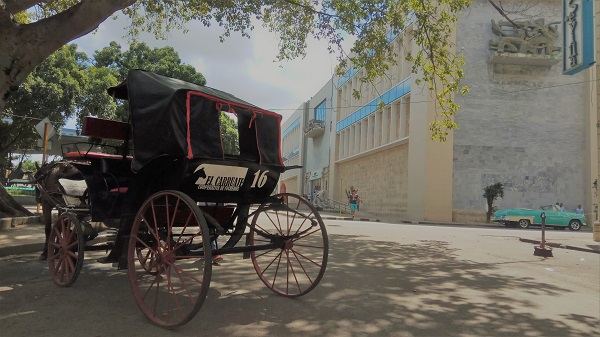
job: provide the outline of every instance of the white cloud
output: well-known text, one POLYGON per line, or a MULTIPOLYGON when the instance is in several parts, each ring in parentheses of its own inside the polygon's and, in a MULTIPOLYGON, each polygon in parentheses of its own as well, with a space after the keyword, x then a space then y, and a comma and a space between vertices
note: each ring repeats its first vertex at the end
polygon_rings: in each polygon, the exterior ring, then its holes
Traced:
MULTIPOLYGON (((218 39, 223 30, 217 26, 205 27, 199 22, 188 23, 189 32, 185 34, 181 32, 171 32, 167 40, 156 40, 153 36, 145 35, 140 39, 151 47, 171 46, 178 52, 183 63, 191 64, 206 77, 208 86, 223 90, 263 108, 280 113, 286 119, 304 102, 311 98, 331 77, 337 63, 335 55, 329 54, 326 42, 309 39, 308 44, 307 55, 304 59, 276 62, 278 37, 257 23, 250 39, 234 33, 222 43, 218 39)), ((129 43, 123 38, 127 24, 126 18, 122 16, 119 20, 108 19, 101 25, 96 33, 89 34, 73 42, 91 57, 94 51, 102 49, 112 41, 117 41, 125 50, 129 43)))

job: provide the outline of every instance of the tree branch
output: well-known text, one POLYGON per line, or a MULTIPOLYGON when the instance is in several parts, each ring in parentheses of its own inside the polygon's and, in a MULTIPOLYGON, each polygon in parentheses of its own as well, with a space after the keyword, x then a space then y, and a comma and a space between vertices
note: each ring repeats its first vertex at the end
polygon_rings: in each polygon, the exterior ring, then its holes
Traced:
MULTIPOLYGON (((136 0, 83 0, 64 11, 30 24, 23 25, 19 28, 18 37, 20 41, 29 41, 38 43, 36 47, 37 52, 23 57, 29 59, 31 64, 38 64, 62 46, 77 38, 87 34, 97 28, 100 24, 117 11, 127 7, 136 2, 136 0)), ((21 53, 28 52, 25 50, 21 50, 21 53)))
POLYGON ((500 6, 499 6, 491 0, 488 0, 488 1, 499 13, 502 16, 509 22, 515 26, 518 27, 523 28, 525 31, 526 36, 527 34, 527 27, 525 27, 522 25, 515 22, 511 19, 508 16, 500 6))
POLYGON ((51 0, 6 0, 4 1, 5 5, 5 11, 11 14, 15 14, 21 12, 41 3, 46 3, 50 1, 51 0))

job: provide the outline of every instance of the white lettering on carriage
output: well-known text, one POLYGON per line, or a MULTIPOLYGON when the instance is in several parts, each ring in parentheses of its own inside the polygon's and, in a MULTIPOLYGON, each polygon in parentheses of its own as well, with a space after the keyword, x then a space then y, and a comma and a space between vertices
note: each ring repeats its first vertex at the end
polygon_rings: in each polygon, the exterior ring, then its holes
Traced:
POLYGON ((199 187, 197 188, 203 190, 222 191, 239 191, 245 180, 248 169, 249 168, 220 165, 206 164, 201 164, 195 169, 194 173, 199 173, 199 177, 195 183, 199 187))

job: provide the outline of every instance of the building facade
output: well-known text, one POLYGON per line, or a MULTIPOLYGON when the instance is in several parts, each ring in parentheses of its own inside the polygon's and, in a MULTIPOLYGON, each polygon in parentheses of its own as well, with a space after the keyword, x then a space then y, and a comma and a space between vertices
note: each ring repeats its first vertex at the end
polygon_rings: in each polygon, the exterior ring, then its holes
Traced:
POLYGON ((290 192, 306 196, 310 193, 312 197, 316 192, 325 197, 329 197, 330 134, 332 129, 332 98, 335 92, 331 79, 309 100, 303 103, 282 125, 282 151, 285 166, 302 166, 299 168, 286 171, 280 176, 280 188, 290 192))
MULTIPOLYGON (((460 15, 455 32, 456 52, 461 52, 465 59, 463 84, 471 88, 467 96, 455 98, 461 107, 455 119, 460 128, 449 134, 445 143, 431 139, 429 125, 436 117, 436 109, 430 92, 418 86, 410 64, 404 60, 404 54, 417 48, 412 39, 412 25, 397 36, 388 36, 390 43, 400 56, 397 64, 379 81, 373 85, 361 83, 362 69, 351 69, 343 76, 333 79, 332 124, 327 185, 330 197, 344 202, 345 191, 354 185, 365 202, 360 209, 378 216, 403 220, 456 221, 485 221, 486 202, 483 196, 483 187, 501 181, 505 187, 505 197, 496 201, 498 208, 522 207, 531 208, 562 202, 569 211, 582 204, 591 223, 597 216, 598 195, 597 191, 599 140, 598 128, 600 112, 596 103, 600 92, 595 84, 597 68, 593 67, 576 75, 562 75, 562 0, 542 1, 516 16, 517 26, 507 21, 485 0, 474 0, 472 5, 460 15), (359 100, 351 95, 354 90, 362 92, 359 100)), ((310 184, 306 179, 311 174, 319 175, 325 153, 313 156, 314 148, 325 148, 324 141, 306 138, 305 148, 312 154, 305 158, 305 185, 310 184)), ((503 7, 519 6, 520 1, 503 1, 503 7)), ((311 110, 305 106, 305 115, 311 110)), ((319 99, 309 105, 319 104, 319 99)))

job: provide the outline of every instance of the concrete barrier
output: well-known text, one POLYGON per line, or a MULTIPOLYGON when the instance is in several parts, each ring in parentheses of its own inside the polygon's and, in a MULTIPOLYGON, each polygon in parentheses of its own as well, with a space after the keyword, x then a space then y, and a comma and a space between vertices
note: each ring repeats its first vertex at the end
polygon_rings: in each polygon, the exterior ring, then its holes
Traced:
POLYGON ((11 228, 12 224, 12 218, 0 218, 0 230, 7 230, 11 228))

